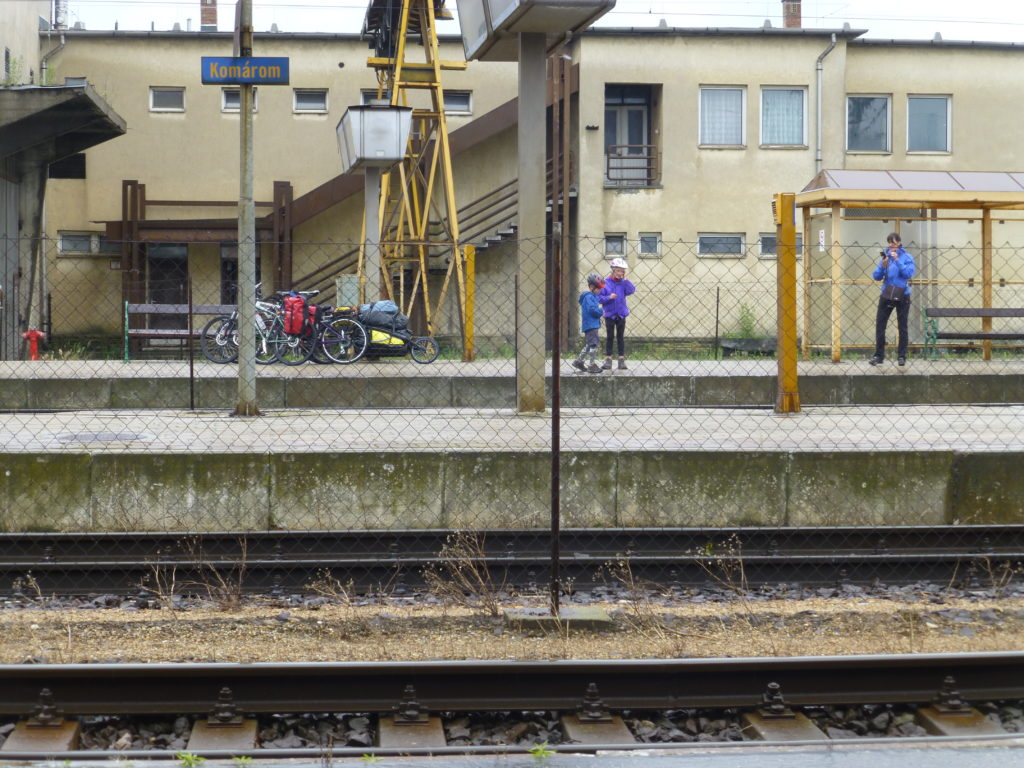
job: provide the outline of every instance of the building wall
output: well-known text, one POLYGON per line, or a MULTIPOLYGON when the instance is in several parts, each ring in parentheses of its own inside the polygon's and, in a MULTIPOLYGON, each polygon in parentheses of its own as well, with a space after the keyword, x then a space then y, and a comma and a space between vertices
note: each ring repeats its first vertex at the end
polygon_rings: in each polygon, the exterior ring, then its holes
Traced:
MULTIPOLYGON (((121 219, 121 180, 134 178, 146 185, 147 200, 233 201, 239 197, 239 113, 222 111, 222 86, 201 84, 200 56, 231 56, 232 40, 229 34, 177 32, 141 33, 68 31, 65 47, 52 57, 51 66, 56 78, 84 77, 128 123, 127 135, 86 151, 86 179, 53 179, 49 185, 47 201, 47 234, 57 242, 61 232, 103 232, 102 222, 121 219), (150 109, 150 86, 185 87, 184 112, 157 112, 150 109)), ((296 199, 342 172, 335 129, 347 106, 360 103, 361 91, 376 89, 376 73, 365 65, 372 52, 357 35, 256 34, 254 53, 259 56, 287 56, 290 60, 290 85, 258 87, 255 127, 255 196, 258 202, 271 201, 274 180, 290 181, 296 199), (328 89, 328 112, 304 115, 293 110, 294 89, 328 89)), ((296 228, 295 274, 298 278, 327 262, 360 238, 363 198, 360 193, 296 228)), ((515 65, 473 63, 464 71, 445 72, 444 89, 471 91, 472 115, 448 115, 449 130, 454 130, 515 96, 515 65)), ((108 268, 109 256, 61 254, 56 247, 51 252, 52 274, 101 285, 104 293, 120 292, 120 273, 108 268)), ((182 207, 148 205, 148 219, 220 218, 233 216, 232 208, 205 206, 182 207)), ((476 168, 460 174, 456 197, 462 203, 485 193, 493 179, 476 168)), ((99 302, 85 312, 69 315, 64 322, 84 328, 121 323, 99 302)), ((216 273, 195 245, 189 253, 194 278, 216 273)), ((461 42, 446 39, 441 46, 442 59, 462 60, 461 42)), ((514 155, 500 142, 503 166, 515 168, 514 155)), ((419 58, 423 49, 416 47, 409 56, 419 58)), ((266 207, 257 207, 257 216, 268 212, 266 207)), ((413 106, 426 106, 421 97, 413 106)))
POLYGON ((16 2, 5 2, 0 10, 1 21, 0 26, 0 56, 5 57, 0 62, 0 67, 7 63, 8 71, 0 70, 0 85, 13 85, 35 83, 40 84, 40 18, 48 24, 50 19, 50 0, 20 0, 16 2))
MULTIPOLYGON (((801 190, 816 174, 816 61, 831 45, 830 33, 805 31, 791 36, 750 30, 739 33, 676 30, 667 32, 594 32, 577 39, 573 56, 580 66, 580 114, 575 136, 579 149, 579 275, 601 268, 610 257, 600 241, 608 234, 626 234, 626 254, 639 288, 631 307, 631 333, 708 335, 709 319, 717 313, 721 330, 733 331, 744 303, 756 306, 758 330, 770 331, 774 323, 775 259, 759 257, 758 234, 774 232, 770 203, 774 192, 801 190), (650 84, 656 97, 651 107, 652 139, 661 153, 661 178, 651 186, 621 187, 605 183, 605 95, 608 84, 650 84), (700 145, 700 93, 703 85, 745 88, 744 141, 739 146, 713 147, 700 145), (762 86, 806 88, 804 145, 784 148, 760 145, 762 86), (697 253, 697 238, 710 232, 743 235, 743 255, 717 256, 697 253), (662 235, 661 257, 641 257, 637 250, 639 233, 655 233, 662 235), (732 295, 711 295, 719 284, 732 295)), ((1013 125, 1016 104, 1024 94, 1024 49, 1004 45, 880 44, 855 41, 856 32, 841 33, 822 63, 822 168, 985 171, 1024 169, 1024 145, 1013 125), (907 99, 909 95, 948 95, 951 105, 950 151, 914 152, 907 151, 907 99), (866 94, 888 96, 890 145, 885 152, 847 150, 847 97, 866 94)), ((897 224, 878 220, 844 228, 843 233, 872 248, 897 224)), ((867 265, 850 262, 847 278, 868 277, 873 261, 867 265)), ((918 226, 906 225, 905 241, 913 245, 918 226)), ((995 232, 997 243, 1013 230, 1008 226, 995 232)), ((969 232, 967 242, 977 242, 980 232, 969 232)), ((876 297, 864 290, 865 307, 876 297)))
MULTIPOLYGON (((200 84, 200 56, 231 56, 231 36, 206 33, 70 33, 65 48, 51 60, 60 77, 84 76, 128 123, 129 135, 88 151, 88 194, 79 213, 82 221, 120 218, 120 183, 122 178, 136 178, 147 185, 147 196, 154 199, 232 200, 238 196, 238 113, 221 111, 222 86, 200 84), (152 112, 149 107, 149 86, 185 87, 185 112, 152 112)), ((256 148, 255 187, 258 200, 271 200, 273 180, 291 180, 296 197, 336 176, 341 171, 335 129, 347 106, 359 103, 361 89, 376 88, 375 73, 364 65, 369 50, 356 36, 256 36, 254 55, 290 57, 291 85, 259 87, 254 131, 256 148), (327 114, 298 114, 291 108, 294 88, 329 89, 327 114)), ((473 91, 473 117, 449 116, 452 130, 514 96, 514 69, 505 65, 474 64, 466 71, 445 73, 445 89, 473 91)), ((459 58, 460 46, 450 42, 442 45, 442 57, 459 58)))
MULTIPOLYGON (((770 203, 774 192, 801 190, 818 171, 816 61, 822 55, 821 168, 940 170, 1000 170, 1024 168, 1024 145, 1015 126, 1015 106, 1024 92, 1024 50, 1004 45, 880 44, 855 40, 860 33, 840 30, 830 52, 831 33, 819 31, 604 30, 576 38, 571 52, 580 74, 579 111, 573 118, 579 275, 606 268, 605 234, 625 234, 633 276, 644 285, 633 301, 632 334, 710 336, 715 330, 707 321, 720 309, 720 331, 735 327, 744 300, 762 305, 755 324, 767 331, 773 325, 775 264, 758 253, 759 234, 774 232, 770 203), (605 95, 608 84, 652 85, 651 136, 661 155, 661 175, 653 186, 619 188, 605 183, 605 95), (761 91, 766 85, 799 88, 806 92, 804 143, 786 148, 761 145, 761 91), (735 147, 700 145, 700 87, 725 86, 744 89, 744 141, 735 147), (951 99, 951 146, 946 152, 907 152, 907 95, 946 95, 951 99), (867 94, 890 97, 888 152, 847 151, 847 97, 867 94), (741 234, 744 252, 726 257, 699 253, 695 242, 706 233, 741 234), (662 252, 641 259, 636 251, 639 233, 659 233, 662 252), (728 295, 716 309, 713 286, 728 285, 728 295), (696 316, 690 307, 702 301, 705 311, 696 316)), ((100 230, 98 222, 120 218, 121 179, 134 178, 146 184, 150 199, 234 200, 238 189, 238 114, 221 112, 221 87, 200 85, 199 56, 230 54, 231 36, 214 33, 69 33, 66 47, 51 59, 60 77, 84 76, 128 122, 128 135, 87 151, 87 180, 53 180, 49 186, 48 234, 69 229, 100 230), (156 113, 149 110, 150 85, 185 86, 185 113, 156 113)), ((260 87, 256 122, 256 198, 269 201, 274 180, 290 180, 297 197, 336 176, 340 169, 334 130, 346 107, 377 82, 365 63, 369 50, 356 36, 257 35, 257 55, 291 57, 292 84, 260 87), (292 90, 305 87, 329 89, 329 112, 320 116, 292 112, 292 90)), ((456 198, 462 206, 516 177, 515 131, 512 127, 454 159, 456 198)), ((302 275, 359 238, 362 195, 356 195, 298 228, 295 275, 302 275)), ((473 115, 448 118, 453 131, 515 96, 516 64, 471 63, 466 71, 445 73, 445 88, 473 91, 473 115)), ((889 226, 880 221, 843 229, 868 242, 882 241, 889 226)), ((224 216, 224 210, 153 209, 150 217, 224 216)), ((444 42, 442 57, 459 60, 463 52, 456 41, 444 42)), ((482 253, 479 259, 513 258, 507 247, 482 253)), ((493 272, 499 286, 505 273, 482 260, 479 273, 493 272)), ((96 270, 97 280, 117 280, 117 272, 96 270)))

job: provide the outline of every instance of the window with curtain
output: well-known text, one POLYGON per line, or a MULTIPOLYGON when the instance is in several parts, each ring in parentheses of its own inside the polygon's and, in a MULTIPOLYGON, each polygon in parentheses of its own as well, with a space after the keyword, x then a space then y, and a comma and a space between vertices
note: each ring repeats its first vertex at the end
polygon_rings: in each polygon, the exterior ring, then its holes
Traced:
POLYGON ((740 146, 744 144, 743 126, 744 122, 744 88, 712 87, 701 87, 700 92, 700 145, 725 145, 740 146))
POLYGON ((773 88, 763 88, 762 93, 761 130, 761 143, 765 145, 801 146, 806 145, 804 109, 805 89, 773 88))
POLYGON ((873 151, 886 152, 890 151, 889 136, 889 96, 850 96, 847 100, 847 151, 873 151))
POLYGON ((909 96, 908 101, 908 151, 931 151, 944 152, 949 151, 949 98, 945 96, 909 96))

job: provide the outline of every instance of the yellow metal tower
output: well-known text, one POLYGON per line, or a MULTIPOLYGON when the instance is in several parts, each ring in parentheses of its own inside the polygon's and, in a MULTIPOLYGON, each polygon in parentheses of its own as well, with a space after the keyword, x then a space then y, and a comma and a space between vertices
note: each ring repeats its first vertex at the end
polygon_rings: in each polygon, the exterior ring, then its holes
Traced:
MULTIPOLYGON (((382 283, 385 292, 407 315, 422 311, 426 322, 426 333, 433 336, 454 276, 457 291, 458 313, 463 338, 464 360, 473 358, 472 297, 471 281, 473 248, 459 243, 459 230, 441 74, 444 70, 464 70, 467 62, 440 59, 436 20, 453 18, 442 0, 370 0, 362 33, 371 40, 375 55, 367 60, 378 76, 378 98, 388 100, 391 105, 413 107, 413 126, 404 161, 382 178, 380 232, 382 283), (432 301, 428 272, 432 258, 447 262, 436 300, 432 301), (423 48, 420 56, 410 57, 416 42, 423 48)), ((359 272, 363 276, 363 255, 360 251, 359 272)))

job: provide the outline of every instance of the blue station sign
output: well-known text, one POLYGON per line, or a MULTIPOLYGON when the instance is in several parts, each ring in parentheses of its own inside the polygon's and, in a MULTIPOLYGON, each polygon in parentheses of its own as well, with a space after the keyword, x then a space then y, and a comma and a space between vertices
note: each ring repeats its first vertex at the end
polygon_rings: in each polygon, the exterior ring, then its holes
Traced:
POLYGON ((206 84, 222 84, 241 85, 245 84, 264 85, 289 85, 289 59, 285 57, 202 57, 202 72, 201 83, 206 84))

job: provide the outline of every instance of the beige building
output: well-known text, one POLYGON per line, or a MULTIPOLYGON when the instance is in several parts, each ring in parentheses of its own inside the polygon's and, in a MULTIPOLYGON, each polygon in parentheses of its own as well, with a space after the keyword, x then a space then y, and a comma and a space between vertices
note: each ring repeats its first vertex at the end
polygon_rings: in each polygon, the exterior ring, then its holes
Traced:
POLYGON ((78 166, 85 150, 124 133, 124 122, 85 81, 55 84, 50 58, 64 48, 64 30, 55 29, 49 2, 28 1, 4 4, 0 37, 4 65, 0 82, 0 359, 17 358, 23 344, 22 332, 50 324, 44 308, 48 289, 47 268, 53 259, 47 248, 44 204, 47 180, 65 164, 78 166))
MULTIPOLYGON (((719 320, 723 329, 736 324, 745 298, 761 307, 753 323, 767 331, 774 320, 774 232, 770 204, 773 192, 801 190, 822 169, 998 171, 1024 168, 1024 143, 1015 124, 1015 106, 1024 94, 1024 48, 1015 44, 873 40, 861 29, 595 29, 573 40, 569 50, 574 67, 570 139, 573 253, 570 298, 582 276, 618 254, 627 257, 639 284, 632 335, 709 336, 710 285, 727 291, 719 320)), ((52 35, 41 35, 41 53, 56 79, 83 78, 126 120, 126 135, 86 151, 74 178, 51 179, 46 198, 46 233, 55 243, 48 267, 49 293, 66 298, 54 306, 53 332, 119 327, 121 237, 145 240, 154 300, 174 300, 173 292, 160 294, 160 280, 190 274, 197 301, 232 300, 234 210, 238 187, 238 89, 200 84, 200 56, 231 55, 231 35, 217 32, 69 32, 58 50, 52 35), (84 289, 100 298, 85 312, 69 300, 84 289)), ((360 239, 361 183, 340 176, 335 128, 343 111, 377 86, 365 42, 354 35, 259 33, 255 38, 254 55, 290 57, 291 84, 258 88, 255 119, 257 216, 261 217, 264 282, 280 283, 282 257, 270 242, 288 236, 291 279, 299 283, 360 239)), ((444 85, 454 144, 457 197, 471 225, 462 227, 467 241, 482 242, 516 220, 514 205, 500 204, 515 181, 515 64, 471 62, 465 71, 447 73, 444 85)), ((900 228, 907 244, 929 248, 972 241, 966 222, 924 226, 903 209, 889 219, 860 217, 843 227, 845 244, 871 251, 889 228, 900 228)), ((500 244, 479 253, 479 319, 482 335, 509 333, 508 286, 513 250, 500 244)), ((1021 225, 1007 218, 995 239, 1022 242, 1021 225)), ((459 41, 442 41, 444 58, 462 58, 459 41)), ((348 264, 315 275, 325 287, 348 264)))

